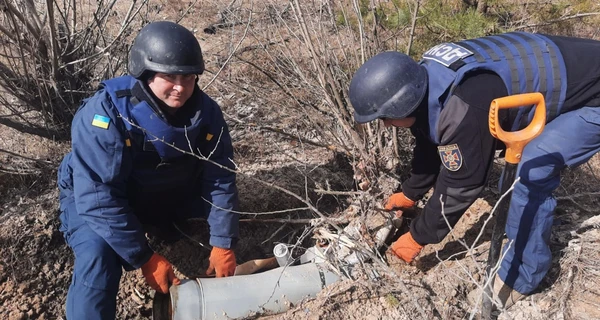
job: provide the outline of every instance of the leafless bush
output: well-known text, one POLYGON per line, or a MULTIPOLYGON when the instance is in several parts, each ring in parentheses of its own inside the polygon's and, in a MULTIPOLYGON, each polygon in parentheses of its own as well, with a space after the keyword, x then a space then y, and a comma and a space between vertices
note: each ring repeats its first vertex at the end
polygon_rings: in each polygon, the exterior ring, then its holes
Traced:
MULTIPOLYGON (((231 34, 231 43, 225 53, 221 52, 217 58, 220 76, 225 73, 228 83, 218 85, 243 96, 260 97, 273 114, 278 114, 278 119, 269 125, 261 124, 262 128, 298 138, 305 143, 324 147, 346 155, 354 167, 357 188, 370 191, 377 183, 382 171, 392 173, 398 161, 393 155, 399 147, 390 143, 396 132, 382 127, 379 123, 358 126, 353 120, 353 110, 347 95, 349 83, 354 71, 367 59, 379 52, 386 50, 407 51, 411 36, 411 18, 401 27, 385 28, 374 7, 364 6, 364 1, 347 1, 343 2, 327 1, 311 2, 270 0, 265 2, 234 1, 220 11, 222 19, 204 30, 209 33, 218 32, 231 34), (235 63, 238 74, 227 66, 235 63)), ((408 137, 402 141, 406 146, 412 141, 408 137)), ((239 123, 244 123, 244 119, 233 119, 239 123)))
POLYGON ((129 8, 120 8, 116 0, 83 3, 77 0, 45 1, 23 0, 5 0, 0 5, 0 39, 2 43, 0 57, 0 103, 11 112, 9 116, 0 118, 0 123, 16 128, 21 131, 52 137, 63 133, 81 99, 90 93, 98 79, 114 76, 122 70, 126 56, 128 41, 124 41, 132 32, 132 22, 146 4, 146 0, 129 2, 129 8), (33 111, 39 112, 41 119, 34 121, 27 115, 33 111))

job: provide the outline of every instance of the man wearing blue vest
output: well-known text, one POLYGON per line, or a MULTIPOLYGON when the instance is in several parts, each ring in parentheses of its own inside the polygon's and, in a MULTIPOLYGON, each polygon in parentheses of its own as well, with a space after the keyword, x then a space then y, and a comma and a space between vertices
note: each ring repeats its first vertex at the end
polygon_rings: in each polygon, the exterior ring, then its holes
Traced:
MULTIPOLYGON (((349 98, 355 110, 355 120, 361 124, 381 118, 385 126, 408 127, 415 138, 411 175, 388 200, 385 207, 389 210, 410 208, 433 187, 433 194, 420 215, 413 220, 409 231, 392 244, 391 249, 402 261, 411 262, 427 244, 440 243, 456 223, 482 191, 491 168, 496 149, 502 149, 502 144, 491 136, 488 126, 489 105, 493 99, 518 93, 542 92, 548 109, 546 126, 542 134, 527 145, 517 170, 520 179, 513 192, 505 231, 512 245, 504 247, 506 253, 494 285, 494 299, 506 309, 524 295, 530 294, 540 283, 551 266, 550 235, 556 201, 551 193, 559 186, 561 169, 583 164, 600 150, 600 53, 600 42, 594 40, 515 32, 461 41, 441 44, 427 51, 419 63, 399 52, 384 52, 373 57, 357 70, 352 79, 349 90, 349 98)), ((525 127, 533 116, 532 106, 501 112, 503 128, 514 131, 525 127)))
POLYGON ((123 267, 127 271, 140 269, 148 284, 157 291, 167 293, 170 286, 179 283, 168 260, 151 249, 145 235, 145 226, 152 230, 172 228, 174 222, 193 217, 205 217, 209 222, 211 251, 207 273, 215 273, 217 277, 232 276, 237 265, 233 249, 238 238, 238 196, 235 181, 232 141, 219 106, 198 87, 197 80, 205 69, 200 44, 190 31, 175 23, 163 21, 147 24, 137 36, 130 51, 128 67, 129 75, 103 81, 96 94, 83 102, 72 121, 72 151, 64 157, 59 169, 58 182, 60 193, 61 229, 75 256, 72 282, 67 296, 66 313, 68 319, 115 319, 116 299, 123 267))

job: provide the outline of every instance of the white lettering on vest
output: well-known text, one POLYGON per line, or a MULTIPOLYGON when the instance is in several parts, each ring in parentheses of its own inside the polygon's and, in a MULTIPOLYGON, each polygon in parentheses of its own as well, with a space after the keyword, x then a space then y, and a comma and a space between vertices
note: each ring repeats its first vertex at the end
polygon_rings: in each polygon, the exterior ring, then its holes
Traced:
POLYGON ((435 61, 444 65, 447 67, 453 63, 461 59, 469 56, 474 53, 454 43, 445 43, 433 47, 423 54, 423 58, 426 59, 435 61))

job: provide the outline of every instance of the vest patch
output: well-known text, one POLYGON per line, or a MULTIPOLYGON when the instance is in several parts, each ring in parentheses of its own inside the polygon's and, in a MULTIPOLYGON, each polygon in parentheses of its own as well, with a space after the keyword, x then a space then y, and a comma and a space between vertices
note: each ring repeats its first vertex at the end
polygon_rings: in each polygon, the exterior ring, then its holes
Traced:
POLYGON ((110 118, 97 114, 95 114, 93 119, 92 122, 92 126, 95 126, 104 129, 108 129, 110 121, 110 118))
POLYGON ((448 67, 453 63, 466 57, 470 56, 474 54, 473 52, 455 43, 442 43, 431 48, 423 54, 423 59, 432 60, 441 64, 448 67))
POLYGON ((458 171, 461 167, 463 162, 463 158, 459 148, 457 144, 451 144, 453 145, 441 146, 438 147, 438 152, 440 156, 443 166, 450 171, 458 171))

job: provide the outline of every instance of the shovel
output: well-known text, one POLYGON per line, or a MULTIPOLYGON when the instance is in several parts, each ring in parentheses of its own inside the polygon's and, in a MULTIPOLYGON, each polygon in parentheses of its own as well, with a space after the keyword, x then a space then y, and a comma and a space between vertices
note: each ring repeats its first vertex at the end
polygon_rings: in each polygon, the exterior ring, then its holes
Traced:
MULTIPOLYGON (((546 108, 544 98, 541 93, 535 93, 519 94, 496 99, 491 102, 489 117, 489 126, 491 134, 496 138, 505 143, 506 147, 505 159, 506 163, 504 169, 501 187, 501 195, 505 194, 510 188, 515 180, 518 163, 519 163, 525 146, 542 132, 546 121, 546 108), (521 130, 513 132, 508 132, 503 130, 500 125, 499 110, 503 109, 520 107, 529 105, 536 105, 534 116, 530 124, 525 128, 521 130)), ((482 319, 491 319, 491 314, 493 305, 492 300, 493 289, 492 272, 499 260, 501 249, 510 202, 510 195, 506 195, 505 199, 499 206, 493 226, 492 236, 486 270, 486 285, 484 289, 482 312, 482 319)))

